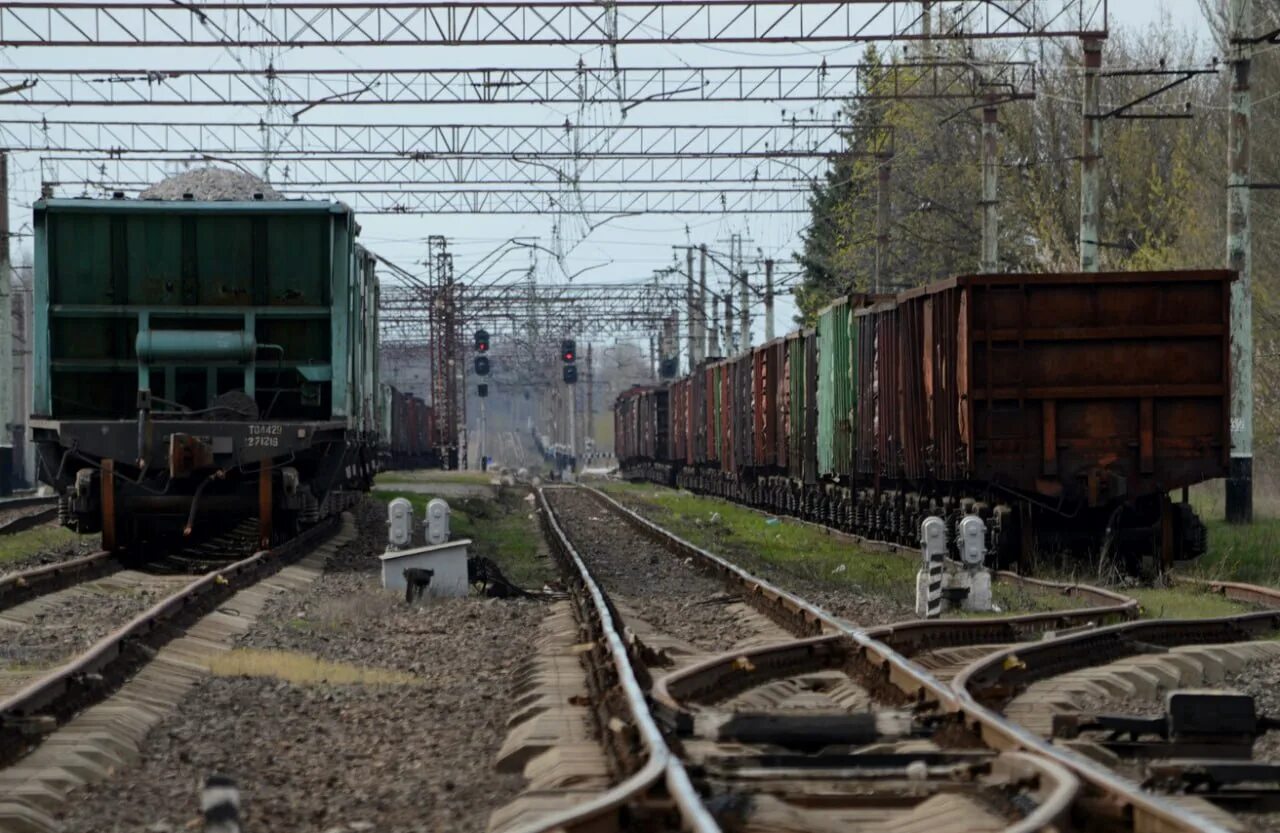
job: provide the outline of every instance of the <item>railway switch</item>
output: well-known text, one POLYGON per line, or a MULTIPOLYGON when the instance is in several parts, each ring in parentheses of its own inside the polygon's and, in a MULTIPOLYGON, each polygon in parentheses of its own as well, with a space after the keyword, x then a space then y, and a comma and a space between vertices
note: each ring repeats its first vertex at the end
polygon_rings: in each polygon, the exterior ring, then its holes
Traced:
POLYGON ((413 509, 411 504, 406 498, 395 498, 388 506, 388 551, 403 549, 411 545, 413 525, 413 509))

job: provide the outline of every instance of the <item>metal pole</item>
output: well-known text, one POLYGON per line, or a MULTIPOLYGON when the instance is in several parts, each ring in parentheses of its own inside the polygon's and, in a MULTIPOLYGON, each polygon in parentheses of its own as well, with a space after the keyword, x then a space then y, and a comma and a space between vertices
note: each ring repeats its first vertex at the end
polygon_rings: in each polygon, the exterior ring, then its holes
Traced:
POLYGON ((1083 127, 1081 163, 1080 239, 1079 244, 1080 268, 1082 272, 1097 272, 1100 266, 1099 255, 1101 200, 1102 128, 1100 114, 1100 72, 1102 64, 1102 41, 1095 39, 1085 39, 1083 43, 1085 67, 1084 76, 1083 127))
POLYGON ((982 249, 980 271, 991 274, 999 271, 998 236, 998 110, 992 97, 988 97, 983 113, 982 141, 983 149, 983 197, 982 249))
POLYGON ((586 408, 587 416, 584 428, 584 450, 588 441, 594 441, 594 395, 593 356, 592 345, 588 343, 586 355, 586 408))
POLYGON ((486 470, 485 460, 487 431, 486 420, 486 398, 480 398, 479 403, 479 421, 480 427, 479 448, 480 468, 482 472, 486 470))
POLYGON ((740 277, 739 340, 740 351, 750 350, 752 344, 750 314, 749 273, 745 270, 741 270, 740 277))
POLYGON ((696 292, 694 268, 694 251, 692 247, 688 247, 686 251, 687 257, 687 311, 688 351, 688 370, 692 372, 700 362, 700 348, 698 298, 696 292))
POLYGON ((720 299, 717 297, 712 297, 712 313, 710 321, 708 357, 721 357, 721 351, 719 334, 720 330, 720 299))
POLYGON ((562 478, 568 482, 574 482, 576 478, 576 456, 577 452, 576 433, 576 398, 574 385, 565 385, 568 389, 568 436, 569 452, 567 464, 567 474, 562 478))
POLYGON ((718 354, 719 350, 715 333, 714 324, 710 329, 710 333, 707 332, 708 287, 707 278, 708 256, 706 244, 701 244, 700 249, 701 256, 699 281, 700 289, 700 316, 699 323, 700 329, 699 340, 705 348, 705 352, 700 353, 700 358, 718 354), (705 341, 708 337, 712 340, 710 344, 705 341))
POLYGON ((0 437, 0 495, 12 494, 13 472, 13 375, 11 297, 12 275, 10 260, 10 246, 8 154, 0 150, 0 422, 3 426, 3 433, 0 437))
POLYGON ((1244 41, 1252 35, 1252 0, 1228 0, 1229 63, 1232 79, 1228 144, 1229 163, 1227 197, 1228 203, 1228 228, 1227 247, 1228 267, 1238 274, 1231 287, 1230 316, 1232 382, 1230 432, 1231 444, 1229 473, 1226 486, 1226 518, 1229 523, 1250 524, 1253 516, 1252 483, 1253 405, 1252 253, 1250 215, 1250 177, 1251 173, 1250 126, 1252 103, 1250 77, 1253 45, 1244 41))
POLYGON ((886 268, 890 234, 889 226, 891 207, 890 189, 893 153, 877 154, 878 170, 878 191, 876 225, 877 230, 873 282, 873 292, 880 293, 886 268))
POLYGON ((773 342, 775 335, 774 287, 773 283, 774 261, 768 258, 765 262, 765 292, 764 296, 765 316, 765 343, 773 342))
POLYGON ((734 316, 732 292, 731 287, 724 295, 724 340, 726 353, 733 355, 737 352, 736 347, 734 328, 734 316))

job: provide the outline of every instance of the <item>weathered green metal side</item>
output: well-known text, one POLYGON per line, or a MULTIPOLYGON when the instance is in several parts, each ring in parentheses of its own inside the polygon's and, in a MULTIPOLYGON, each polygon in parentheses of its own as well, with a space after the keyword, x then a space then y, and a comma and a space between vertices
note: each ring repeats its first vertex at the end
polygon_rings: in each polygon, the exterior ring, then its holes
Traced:
POLYGON ((855 416, 854 354, 856 336, 851 326, 851 307, 848 298, 842 298, 819 313, 818 327, 818 473, 822 476, 846 476, 851 473, 853 461, 853 427, 855 416))
POLYGON ((137 390, 149 389, 161 408, 207 409, 218 396, 240 389, 255 400, 264 418, 336 420, 375 426, 376 333, 375 278, 366 253, 363 266, 354 246, 355 223, 348 207, 332 202, 215 202, 58 199, 37 202, 34 213, 36 255, 34 404, 37 415, 55 418, 131 418, 137 414, 137 390), (228 356, 208 358, 211 333, 239 333, 257 345, 255 361, 244 362, 228 356), (163 358, 139 362, 138 335, 154 331, 189 345, 189 359, 175 358, 171 349, 163 358))

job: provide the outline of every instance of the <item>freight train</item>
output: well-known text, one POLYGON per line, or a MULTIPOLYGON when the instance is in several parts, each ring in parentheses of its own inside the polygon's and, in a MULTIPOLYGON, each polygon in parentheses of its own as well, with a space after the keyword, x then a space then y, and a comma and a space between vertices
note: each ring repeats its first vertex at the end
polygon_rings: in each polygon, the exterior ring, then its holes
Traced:
POLYGON ((1185 500, 1188 486, 1226 476, 1229 460, 1230 365, 1229 312, 1231 273, 1222 270, 1088 274, 1011 274, 964 276, 891 296, 849 295, 820 312, 816 325, 730 358, 709 360, 681 380, 625 391, 615 403, 616 450, 622 474, 734 500, 886 541, 915 546, 922 519, 936 514, 954 528, 965 514, 979 514, 987 522, 989 559, 1004 567, 1028 553, 1092 553, 1133 571, 1159 569, 1205 552, 1206 528, 1185 500))
POLYGON ((45 199, 34 205, 34 414, 30 420, 40 479, 57 493, 62 522, 82 532, 102 532, 104 547, 112 549, 165 541, 223 527, 230 518, 259 517, 259 537, 264 544, 348 506, 373 482, 382 448, 414 449, 404 430, 407 396, 379 384, 376 258, 355 242, 359 230, 351 210, 339 203, 320 201, 245 201, 45 199))

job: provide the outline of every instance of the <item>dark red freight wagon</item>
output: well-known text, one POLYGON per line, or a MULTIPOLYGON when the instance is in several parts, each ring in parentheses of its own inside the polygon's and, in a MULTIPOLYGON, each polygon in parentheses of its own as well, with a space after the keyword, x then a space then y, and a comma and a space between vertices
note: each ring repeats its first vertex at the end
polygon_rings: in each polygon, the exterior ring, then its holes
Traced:
POLYGON ((952 359, 959 403, 955 419, 962 462, 968 477, 1032 499, 1038 522, 1057 523, 1067 532, 1109 530, 1113 537, 1103 550, 1123 551, 1125 530, 1149 552, 1152 534, 1163 563, 1204 551, 1204 529, 1188 508, 1170 503, 1169 491, 1226 475, 1229 459, 1230 368, 1229 297, 1232 273, 1221 271, 965 276, 929 288, 934 305, 955 305, 956 354, 952 359))

